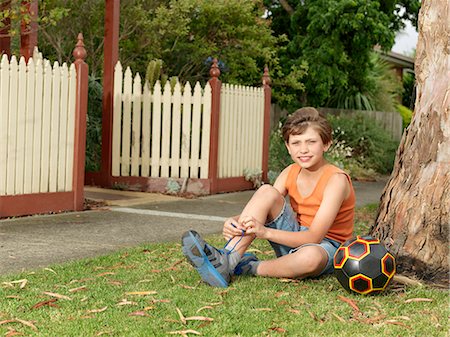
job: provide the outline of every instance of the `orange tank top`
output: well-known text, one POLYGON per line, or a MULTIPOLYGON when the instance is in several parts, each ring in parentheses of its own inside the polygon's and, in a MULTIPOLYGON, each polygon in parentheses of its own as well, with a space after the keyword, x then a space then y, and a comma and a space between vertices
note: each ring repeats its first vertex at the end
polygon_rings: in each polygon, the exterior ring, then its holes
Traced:
POLYGON ((343 202, 334 222, 325 236, 341 243, 351 238, 353 233, 354 218, 355 196, 350 177, 344 171, 333 165, 327 164, 324 168, 322 174, 317 183, 312 193, 308 197, 303 197, 297 189, 297 178, 301 168, 298 164, 292 164, 289 171, 285 186, 288 192, 293 210, 297 213, 297 217, 299 224, 306 227, 310 227, 323 199, 323 192, 331 176, 336 173, 345 174, 350 184, 351 191, 349 197, 343 202))

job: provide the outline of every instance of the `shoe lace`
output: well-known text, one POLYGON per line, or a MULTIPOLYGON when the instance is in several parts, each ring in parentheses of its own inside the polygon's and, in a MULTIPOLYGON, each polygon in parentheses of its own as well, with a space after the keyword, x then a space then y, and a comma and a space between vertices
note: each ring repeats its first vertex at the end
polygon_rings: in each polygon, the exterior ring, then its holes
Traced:
MULTIPOLYGON (((224 246, 223 250, 224 252, 225 250, 227 255, 231 254, 242 239, 245 233, 245 231, 243 230, 241 230, 241 235, 238 241, 235 243, 231 249, 231 250, 226 251, 225 249, 228 245, 235 237, 230 238, 224 246)), ((230 224, 235 228, 237 227, 233 224, 230 224)))

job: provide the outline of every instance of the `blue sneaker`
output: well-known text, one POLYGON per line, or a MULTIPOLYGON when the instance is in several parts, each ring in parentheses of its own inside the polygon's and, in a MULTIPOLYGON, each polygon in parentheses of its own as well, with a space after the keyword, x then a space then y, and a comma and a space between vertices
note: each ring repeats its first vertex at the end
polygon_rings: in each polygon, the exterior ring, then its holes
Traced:
POLYGON ((256 273, 256 268, 255 263, 259 264, 259 260, 254 254, 250 253, 245 253, 240 261, 237 265, 234 270, 234 274, 237 275, 255 275, 256 273))
POLYGON ((184 233, 182 237, 182 252, 190 263, 199 273, 203 281, 214 287, 227 287, 231 279, 231 271, 229 265, 228 255, 205 242, 196 231, 191 230, 184 233))

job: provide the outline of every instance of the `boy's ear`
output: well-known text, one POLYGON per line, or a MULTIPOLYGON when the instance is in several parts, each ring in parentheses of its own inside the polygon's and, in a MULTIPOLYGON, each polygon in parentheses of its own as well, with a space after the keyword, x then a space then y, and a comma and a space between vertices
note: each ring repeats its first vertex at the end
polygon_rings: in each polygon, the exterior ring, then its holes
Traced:
POLYGON ((289 154, 290 154, 290 150, 288 144, 289 143, 285 141, 284 143, 286 148, 287 149, 289 154))
POLYGON ((325 152, 328 151, 332 144, 332 141, 331 141, 325 145, 324 150, 325 152))

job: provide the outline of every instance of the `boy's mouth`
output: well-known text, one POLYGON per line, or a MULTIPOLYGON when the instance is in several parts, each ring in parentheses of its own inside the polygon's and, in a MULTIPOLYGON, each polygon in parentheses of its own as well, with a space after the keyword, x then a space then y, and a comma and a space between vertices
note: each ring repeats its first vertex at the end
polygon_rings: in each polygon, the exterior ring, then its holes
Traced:
POLYGON ((307 162, 313 157, 309 156, 302 156, 298 157, 301 162, 307 162))

